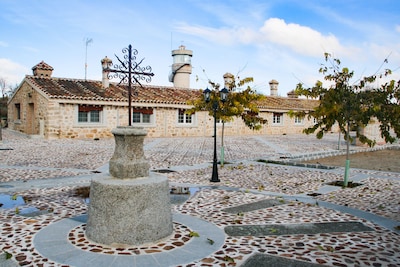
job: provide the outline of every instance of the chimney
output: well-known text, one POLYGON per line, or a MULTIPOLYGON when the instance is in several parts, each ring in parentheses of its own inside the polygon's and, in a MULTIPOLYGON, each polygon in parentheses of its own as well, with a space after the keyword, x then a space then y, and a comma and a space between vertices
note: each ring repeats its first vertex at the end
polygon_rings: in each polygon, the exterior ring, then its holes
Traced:
POLYGON ((235 87, 234 80, 234 75, 230 73, 226 73, 223 75, 224 81, 224 87, 230 91, 233 91, 231 90, 235 87))
POLYGON ((107 56, 101 60, 102 70, 102 88, 106 89, 107 88, 109 87, 109 81, 108 76, 109 72, 107 70, 112 64, 112 60, 108 58, 107 57, 107 56))
POLYGON ((269 82, 270 86, 270 95, 273 96, 278 96, 278 86, 279 82, 273 79, 274 80, 272 80, 269 82))
POLYGON ((298 95, 294 92, 296 91, 292 90, 291 91, 287 93, 288 98, 298 98, 298 95))
POLYGON ((53 67, 52 67, 43 61, 42 61, 36 65, 32 68, 34 77, 35 76, 46 77, 51 77, 52 75, 53 67))

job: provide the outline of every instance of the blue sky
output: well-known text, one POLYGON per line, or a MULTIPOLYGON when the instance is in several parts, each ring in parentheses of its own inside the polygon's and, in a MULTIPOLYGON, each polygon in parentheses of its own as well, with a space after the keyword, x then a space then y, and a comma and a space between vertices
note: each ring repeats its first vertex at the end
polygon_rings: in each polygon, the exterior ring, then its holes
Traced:
POLYGON ((143 65, 151 66, 155 75, 151 84, 170 86, 168 78, 172 62, 171 51, 183 44, 188 50, 193 50, 191 88, 206 88, 208 79, 223 84, 222 74, 229 72, 240 77, 254 77, 253 88, 262 93, 269 94, 269 81, 275 79, 279 81, 279 94, 284 96, 300 82, 310 86, 323 77, 318 73, 319 65, 324 62, 323 53, 328 52, 341 59, 343 66, 355 71, 355 78, 375 73, 388 56, 388 63, 381 67, 394 70, 391 79, 400 79, 400 1, 396 0, 328 0, 263 0, 177 0, 173 1, 163 0, 135 1, 123 0, 85 0, 0 0, 0 78, 5 78, 10 85, 18 84, 26 74, 31 74, 33 66, 43 60, 54 68, 53 77, 85 78, 86 39, 94 40, 87 47, 87 79, 101 80, 101 59, 107 56, 115 61, 115 54, 121 57, 123 48, 130 44, 139 51, 138 59, 144 58, 143 65))

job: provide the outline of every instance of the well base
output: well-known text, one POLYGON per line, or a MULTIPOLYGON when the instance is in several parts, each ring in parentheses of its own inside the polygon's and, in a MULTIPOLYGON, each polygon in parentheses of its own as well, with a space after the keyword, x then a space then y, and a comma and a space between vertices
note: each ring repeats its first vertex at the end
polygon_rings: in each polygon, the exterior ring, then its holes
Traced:
POLYGON ((110 176, 106 176, 101 179, 92 180, 90 191, 90 202, 88 210, 88 218, 86 230, 86 234, 89 239, 95 242, 108 245, 119 244, 134 245, 138 245, 156 241, 164 238, 172 234, 173 228, 168 181, 166 177, 162 175, 150 172, 149 177, 132 179, 115 179, 110 176))

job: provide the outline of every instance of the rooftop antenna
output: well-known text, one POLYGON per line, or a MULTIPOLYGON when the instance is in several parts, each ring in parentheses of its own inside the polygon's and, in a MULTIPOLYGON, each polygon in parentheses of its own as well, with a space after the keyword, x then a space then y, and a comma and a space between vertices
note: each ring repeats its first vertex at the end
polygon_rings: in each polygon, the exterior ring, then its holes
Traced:
POLYGON ((85 81, 87 78, 87 53, 88 45, 93 42, 93 39, 91 38, 86 38, 85 43, 86 47, 85 54, 85 81))

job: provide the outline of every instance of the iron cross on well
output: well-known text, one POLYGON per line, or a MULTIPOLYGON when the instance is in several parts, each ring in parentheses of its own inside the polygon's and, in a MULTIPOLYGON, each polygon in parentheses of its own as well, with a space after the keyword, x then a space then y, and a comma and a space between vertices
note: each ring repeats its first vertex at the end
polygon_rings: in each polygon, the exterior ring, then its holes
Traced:
MULTIPOLYGON (((140 81, 151 82, 151 78, 154 74, 150 66, 142 67, 139 65, 143 62, 144 58, 138 62, 136 62, 136 56, 139 52, 135 49, 132 49, 132 47, 130 44, 127 48, 122 49, 122 53, 125 54, 122 61, 116 54, 115 56, 118 60, 120 64, 114 64, 113 68, 109 68, 113 65, 111 61, 104 70, 109 73, 115 73, 113 74, 109 74, 109 78, 119 78, 120 80, 119 84, 123 83, 128 85, 128 110, 129 114, 128 118, 129 120, 128 125, 131 126, 132 122, 132 107, 131 103, 132 99, 132 84, 139 84, 143 89, 143 87, 140 81)), ((137 92, 134 93, 137 95, 137 92)))

